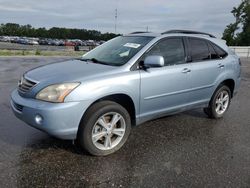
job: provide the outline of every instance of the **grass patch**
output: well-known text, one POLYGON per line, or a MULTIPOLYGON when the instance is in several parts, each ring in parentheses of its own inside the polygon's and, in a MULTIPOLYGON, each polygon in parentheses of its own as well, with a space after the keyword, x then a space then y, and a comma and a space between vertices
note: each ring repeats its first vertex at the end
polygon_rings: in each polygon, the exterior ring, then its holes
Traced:
POLYGON ((35 55, 41 55, 41 51, 37 49, 35 53, 35 55))
POLYGON ((0 50, 0 56, 67 56, 78 57, 82 56, 85 52, 81 51, 50 51, 32 50, 0 50))

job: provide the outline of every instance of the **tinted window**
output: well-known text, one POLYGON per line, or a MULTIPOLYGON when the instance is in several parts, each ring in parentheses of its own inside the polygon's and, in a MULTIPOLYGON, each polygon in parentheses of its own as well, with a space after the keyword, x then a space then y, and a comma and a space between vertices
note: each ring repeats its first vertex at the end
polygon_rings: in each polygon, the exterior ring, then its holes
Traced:
POLYGON ((213 59, 219 59, 220 57, 219 56, 214 49, 212 45, 213 44, 208 43, 210 54, 210 58, 213 59))
POLYGON ((210 58, 207 42, 204 40, 197 39, 191 38, 189 40, 189 46, 191 50, 192 60, 193 61, 201 61, 210 59, 210 58))
POLYGON ((161 41, 152 48, 146 55, 146 56, 153 55, 159 55, 164 57, 165 62, 165 66, 181 64, 185 62, 185 52, 183 42, 181 38, 170 38, 162 41, 161 41))
POLYGON ((212 43, 213 47, 220 58, 223 58, 227 56, 227 53, 219 47, 217 45, 213 44, 212 43))

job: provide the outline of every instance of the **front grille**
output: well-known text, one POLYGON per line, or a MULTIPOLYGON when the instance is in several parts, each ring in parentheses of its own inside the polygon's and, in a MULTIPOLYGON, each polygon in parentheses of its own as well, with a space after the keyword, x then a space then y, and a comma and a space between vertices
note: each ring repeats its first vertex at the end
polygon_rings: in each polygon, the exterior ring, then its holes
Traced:
POLYGON ((23 93, 25 93, 29 91, 30 89, 36 85, 36 83, 23 77, 22 77, 18 84, 18 90, 23 93))
POLYGON ((13 105, 15 109, 21 112, 22 112, 23 108, 23 106, 18 104, 14 102, 13 101, 13 105))

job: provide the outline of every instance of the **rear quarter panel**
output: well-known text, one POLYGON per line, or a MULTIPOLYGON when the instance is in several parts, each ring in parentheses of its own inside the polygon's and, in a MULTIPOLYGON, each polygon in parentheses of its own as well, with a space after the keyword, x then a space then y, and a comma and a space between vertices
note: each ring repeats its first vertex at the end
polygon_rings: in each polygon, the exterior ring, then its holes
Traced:
POLYGON ((231 55, 229 54, 222 62, 225 66, 225 67, 221 73, 216 80, 215 87, 213 89, 213 93, 219 85, 226 80, 232 79, 233 81, 234 79, 235 87, 235 92, 238 88, 240 83, 240 71, 239 58, 237 56, 231 55))

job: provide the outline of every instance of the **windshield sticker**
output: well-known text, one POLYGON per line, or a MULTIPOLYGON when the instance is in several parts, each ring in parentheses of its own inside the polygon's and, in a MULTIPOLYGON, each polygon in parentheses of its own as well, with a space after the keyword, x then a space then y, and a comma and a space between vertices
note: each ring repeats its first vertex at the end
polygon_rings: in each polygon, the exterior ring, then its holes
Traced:
POLYGON ((139 44, 133 43, 127 43, 123 46, 131 48, 138 48, 142 45, 139 44))
POLYGON ((129 50, 120 54, 118 55, 121 57, 127 57, 129 54, 129 50))

